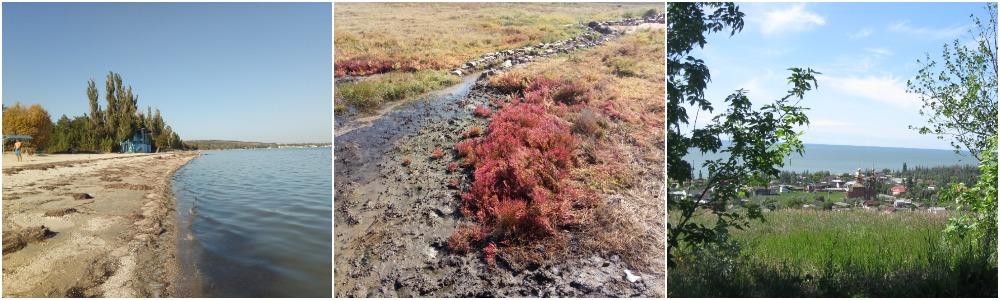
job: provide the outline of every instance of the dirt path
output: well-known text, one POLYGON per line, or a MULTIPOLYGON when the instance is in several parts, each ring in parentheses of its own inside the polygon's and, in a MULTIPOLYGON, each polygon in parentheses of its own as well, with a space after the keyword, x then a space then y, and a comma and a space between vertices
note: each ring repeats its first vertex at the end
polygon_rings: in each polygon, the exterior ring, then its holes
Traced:
POLYGON ((193 152, 139 155, 108 155, 93 157, 72 155, 34 163, 17 164, 5 165, 3 174, 3 292, 5 297, 161 297, 174 295, 173 284, 177 274, 174 246, 176 236, 173 199, 169 189, 170 179, 175 171, 197 155, 193 152))

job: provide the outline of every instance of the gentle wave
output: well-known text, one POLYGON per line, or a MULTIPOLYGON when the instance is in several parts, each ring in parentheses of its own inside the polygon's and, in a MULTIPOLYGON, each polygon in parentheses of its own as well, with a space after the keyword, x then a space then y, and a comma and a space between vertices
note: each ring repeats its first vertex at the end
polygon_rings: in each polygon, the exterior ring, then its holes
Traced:
POLYGON ((191 263, 204 278, 202 296, 213 297, 329 297, 331 277, 330 241, 332 204, 331 191, 331 148, 312 149, 295 149, 228 151, 211 151, 189 163, 175 177, 174 189, 178 202, 179 218, 188 218, 189 228, 180 228, 190 232, 197 241, 189 245, 196 248, 191 263))

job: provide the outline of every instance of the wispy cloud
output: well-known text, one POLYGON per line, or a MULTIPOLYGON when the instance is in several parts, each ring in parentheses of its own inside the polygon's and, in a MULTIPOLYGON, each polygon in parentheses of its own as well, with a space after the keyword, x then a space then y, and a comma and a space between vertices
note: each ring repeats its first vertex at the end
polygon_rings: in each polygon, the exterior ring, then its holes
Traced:
POLYGON ((839 129, 852 128, 856 126, 851 123, 846 122, 837 120, 822 118, 818 118, 810 120, 810 127, 818 127, 830 129, 839 129))
POLYGON ((920 107, 921 101, 917 95, 906 92, 905 81, 891 76, 843 77, 819 76, 818 78, 821 86, 824 84, 844 94, 887 104, 900 108, 912 110, 920 107))
POLYGON ((849 33, 849 38, 854 39, 858 39, 868 37, 874 32, 869 28, 864 28, 854 33, 850 34, 849 33))
MULTIPOLYGON (((746 94, 752 101, 759 102, 773 101, 776 98, 774 93, 769 89, 763 86, 758 78, 754 78, 739 84, 737 88, 747 90, 746 94)), ((768 75, 764 75, 765 78, 771 77, 768 71, 768 75)))
POLYGON ((911 26, 908 20, 901 20, 889 25, 888 31, 893 32, 923 37, 938 38, 954 38, 968 31, 969 25, 963 25, 940 28, 920 27, 915 27, 911 26))
POLYGON ((761 25, 761 32, 766 35, 776 35, 788 32, 803 31, 810 29, 816 26, 820 26, 826 23, 825 19, 821 16, 815 13, 806 10, 804 4, 799 4, 783 9, 769 11, 765 13, 765 17, 761 25))
POLYGON ((868 52, 876 54, 885 56, 889 56, 893 54, 894 53, 890 50, 885 48, 866 48, 865 50, 868 52))
POLYGON ((979 46, 980 42, 984 39, 981 37, 977 37, 977 38, 969 40, 961 45, 972 50, 979 49, 979 46))

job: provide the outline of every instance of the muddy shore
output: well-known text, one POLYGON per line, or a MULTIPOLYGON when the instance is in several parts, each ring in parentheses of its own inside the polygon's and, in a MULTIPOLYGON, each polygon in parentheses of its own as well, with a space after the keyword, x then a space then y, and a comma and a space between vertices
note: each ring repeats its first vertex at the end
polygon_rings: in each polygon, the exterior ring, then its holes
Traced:
POLYGON ((458 254, 447 250, 446 240, 460 224, 461 216, 458 210, 460 193, 469 183, 465 179, 456 187, 450 180, 470 176, 448 172, 447 164, 457 160, 453 146, 470 126, 486 126, 486 120, 472 115, 473 107, 490 104, 489 99, 502 96, 477 83, 457 94, 433 95, 408 103, 374 121, 370 126, 358 128, 337 137, 335 152, 335 233, 334 284, 336 297, 661 297, 663 291, 662 265, 631 266, 616 255, 604 255, 590 252, 578 245, 586 236, 573 233, 561 259, 549 259, 539 263, 519 264, 499 254, 497 267, 488 266, 476 253, 458 254), (430 157, 434 149, 444 149, 448 154, 440 160, 430 157), (643 278, 633 282, 627 280, 625 269, 643 278))
POLYGON ((175 246, 177 232, 174 201, 170 187, 172 175, 182 166, 197 156, 197 152, 173 152, 158 154, 55 155, 40 157, 19 163, 12 161, 13 156, 4 155, 3 182, 3 297, 162 297, 177 296, 178 269, 175 246))

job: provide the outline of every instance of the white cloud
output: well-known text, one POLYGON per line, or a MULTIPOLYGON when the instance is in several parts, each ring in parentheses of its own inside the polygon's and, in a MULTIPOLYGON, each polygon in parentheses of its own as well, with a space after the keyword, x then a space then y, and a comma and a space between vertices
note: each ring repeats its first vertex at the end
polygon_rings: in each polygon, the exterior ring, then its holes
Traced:
POLYGON ((810 127, 821 127, 831 129, 839 129, 852 128, 855 126, 850 123, 837 120, 829 119, 814 119, 810 121, 810 127))
POLYGON ((783 10, 773 10, 765 13, 765 18, 761 26, 761 32, 766 35, 775 35, 787 32, 804 31, 816 26, 824 25, 826 23, 825 19, 817 14, 806 10, 804 4, 798 4, 783 10))
POLYGON ((857 77, 843 77, 817 76, 820 86, 826 85, 844 94, 892 105, 902 109, 913 110, 919 108, 922 102, 916 94, 906 93, 905 81, 894 77, 889 76, 875 77, 877 76, 857 77))
POLYGON ((849 35, 849 38, 854 39, 864 38, 869 36, 873 33, 871 29, 867 28, 864 28, 856 32, 849 35))
MULTIPOLYGON (((746 94, 750 100, 756 103, 763 102, 771 101, 775 100, 774 93, 770 90, 764 87, 760 82, 759 78, 753 78, 738 85, 737 89, 746 89, 746 94)), ((770 77, 765 75, 764 77, 770 77)))
POLYGON ((942 28, 916 27, 911 26, 908 20, 902 20, 889 25, 888 31, 893 32, 917 36, 925 38, 954 38, 968 31, 969 25, 954 26, 942 28))
POLYGON ((900 79, 889 76, 875 77, 877 76, 857 77, 838 77, 820 76, 819 80, 821 84, 825 82, 829 86, 846 94, 880 102, 903 108, 914 108, 919 107, 921 103, 917 95, 906 92, 905 82, 900 79))
POLYGON ((865 50, 872 53, 885 56, 889 56, 893 54, 894 53, 890 50, 885 48, 866 48, 865 50))
POLYGON ((982 37, 978 37, 976 38, 968 41, 962 44, 965 47, 971 50, 975 50, 979 49, 979 44, 983 39, 982 37))

